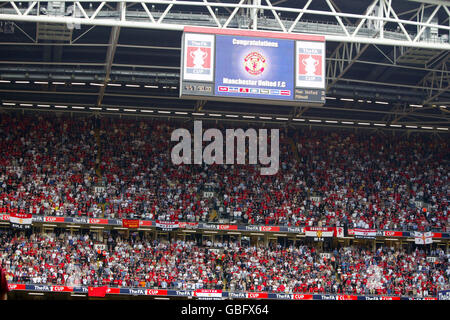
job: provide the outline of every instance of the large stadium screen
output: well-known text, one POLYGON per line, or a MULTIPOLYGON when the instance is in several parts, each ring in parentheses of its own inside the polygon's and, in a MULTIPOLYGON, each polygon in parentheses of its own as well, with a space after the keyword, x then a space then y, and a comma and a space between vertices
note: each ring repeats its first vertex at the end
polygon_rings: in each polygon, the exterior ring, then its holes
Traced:
POLYGON ((187 98, 262 103, 274 103, 295 105, 299 102, 322 105, 325 101, 325 44, 324 37, 311 35, 289 35, 267 32, 227 30, 205 28, 185 27, 182 43, 182 68, 180 97, 187 98))

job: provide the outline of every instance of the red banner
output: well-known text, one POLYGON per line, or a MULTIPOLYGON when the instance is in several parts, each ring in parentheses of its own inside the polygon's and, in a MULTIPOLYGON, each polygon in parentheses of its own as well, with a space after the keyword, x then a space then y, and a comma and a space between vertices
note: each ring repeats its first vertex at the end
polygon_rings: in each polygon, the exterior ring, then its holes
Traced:
POLYGON ((293 294, 293 300, 313 300, 313 295, 305 294, 293 294))
POLYGON ((432 237, 435 238, 442 238, 442 233, 432 233, 432 237))
POLYGON ((270 232, 278 232, 280 231, 280 227, 274 226, 261 226, 261 231, 270 232))
POLYGON ((401 298, 399 297, 386 296, 382 296, 381 299, 382 300, 401 300, 401 298))
POLYGON ((237 230, 238 228, 238 226, 236 225, 218 225, 218 229, 221 230, 237 230))
POLYGON ((146 292, 146 295, 152 295, 163 296, 167 296, 167 290, 152 289, 148 289, 146 292))
POLYGON ((338 295, 337 297, 336 295, 336 300, 357 300, 357 296, 351 295, 338 295))
POLYGON ((122 221, 123 227, 128 228, 139 228, 140 222, 140 220, 136 219, 123 219, 122 221))
POLYGON ((267 299, 268 297, 268 293, 261 293, 254 292, 250 293, 247 293, 247 298, 254 299, 267 299))
POLYGON ((103 219, 89 218, 88 223, 91 224, 106 224, 107 226, 108 222, 108 219, 103 219))
POLYGON ((139 225, 142 226, 148 226, 148 227, 152 226, 152 221, 144 220, 140 220, 139 225))
POLYGON ((384 236, 389 237, 401 237, 403 236, 403 232, 401 231, 384 231, 383 234, 384 236))
POLYGON ((61 223, 65 222, 65 221, 64 217, 53 217, 45 216, 44 218, 44 222, 63 222, 61 223))
POLYGON ((106 292, 108 288, 107 286, 103 286, 101 287, 88 287, 88 296, 93 297, 105 297, 106 293, 106 292))
POLYGON ((120 288, 110 288, 108 287, 106 291, 107 294, 120 294, 120 288))
POLYGON ((8 284, 8 288, 10 291, 15 290, 26 290, 26 285, 24 284, 8 284))

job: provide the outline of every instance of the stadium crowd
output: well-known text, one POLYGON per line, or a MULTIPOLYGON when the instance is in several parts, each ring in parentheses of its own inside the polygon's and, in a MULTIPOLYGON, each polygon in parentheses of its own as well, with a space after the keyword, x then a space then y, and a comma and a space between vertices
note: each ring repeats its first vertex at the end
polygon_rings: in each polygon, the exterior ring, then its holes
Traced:
POLYGON ((261 246, 252 246, 230 241, 212 243, 176 240, 169 241, 134 238, 110 237, 105 246, 99 249, 88 235, 64 233, 56 234, 32 234, 27 236, 10 231, 0 231, 0 258, 7 273, 7 278, 10 283, 46 284, 76 286, 90 286, 107 285, 113 287, 137 287, 187 290, 202 289, 219 289, 237 292, 247 291, 256 292, 346 294, 420 296, 436 296, 438 290, 448 288, 450 276, 450 255, 439 248, 431 252, 431 256, 436 257, 435 261, 427 261, 425 252, 417 249, 410 253, 383 246, 375 251, 360 247, 343 247, 335 250, 327 256, 320 254, 310 245, 286 246, 277 245, 261 246))
POLYGON ((74 118, 50 115, 24 115, 6 113, 1 115, 0 166, 0 213, 23 212, 39 215, 77 216, 194 221, 207 221, 217 216, 237 223, 300 226, 341 226, 395 230, 449 231, 448 198, 449 193, 448 142, 445 138, 429 134, 395 135, 389 132, 369 133, 346 130, 332 131, 314 129, 280 130, 280 169, 275 176, 263 176, 259 174, 259 165, 173 165, 169 156, 174 143, 170 141, 171 132, 180 126, 194 131, 189 125, 166 121, 83 117, 74 118), (200 196, 211 187, 215 193, 213 197, 207 198, 200 196))

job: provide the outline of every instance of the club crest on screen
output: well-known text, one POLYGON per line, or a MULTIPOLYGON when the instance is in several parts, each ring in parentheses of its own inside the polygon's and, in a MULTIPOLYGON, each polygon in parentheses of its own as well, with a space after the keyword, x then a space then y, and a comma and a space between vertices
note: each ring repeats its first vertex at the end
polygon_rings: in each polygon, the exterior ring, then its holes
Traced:
POLYGON ((266 67, 266 58, 259 53, 257 52, 250 52, 244 59, 244 65, 245 69, 249 74, 253 75, 257 75, 262 74, 266 67))

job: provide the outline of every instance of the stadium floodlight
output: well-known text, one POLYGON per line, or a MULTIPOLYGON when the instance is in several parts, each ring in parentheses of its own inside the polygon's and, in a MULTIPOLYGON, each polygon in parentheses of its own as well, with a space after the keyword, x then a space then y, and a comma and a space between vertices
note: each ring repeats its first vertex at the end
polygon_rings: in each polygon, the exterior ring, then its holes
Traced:
POLYGON ((389 126, 394 127, 402 127, 402 125, 392 124, 389 126))
POLYGON ((158 89, 158 86, 150 85, 146 85, 143 87, 147 88, 151 88, 158 89))
POLYGON ((140 85, 134 84, 127 84, 124 86, 129 87, 140 87, 140 85))
POLYGON ((358 122, 359 125, 370 125, 370 123, 362 122, 358 122))
POLYGON ((165 114, 169 114, 172 112, 170 111, 160 110, 156 111, 159 113, 165 114))
POLYGON ((326 123, 339 123, 337 121, 333 120, 325 120, 326 123))
POLYGON ((427 129, 433 129, 433 127, 423 126, 420 128, 427 129))
POLYGON ((9 83, 12 81, 8 80, 0 80, 0 83, 9 83))
POLYGON ((111 111, 119 111, 119 109, 117 108, 106 108, 106 110, 111 111))
POLYGON ((104 86, 104 84, 94 83, 90 83, 90 85, 95 86, 104 86))
POLYGON ((326 99, 331 100, 335 100, 338 98, 334 97, 327 96, 326 99))
POLYGON ((250 235, 264 236, 264 233, 250 233, 250 235))
POLYGON ((59 85, 63 85, 66 83, 62 82, 52 82, 52 84, 59 85))
POLYGON ((342 124, 354 124, 354 122, 348 121, 341 121, 342 124))
POLYGON ((204 233, 211 234, 216 234, 219 232, 217 231, 210 231, 206 230, 208 231, 204 231, 204 233))
POLYGON ((17 104, 13 103, 3 102, 3 105, 8 105, 13 106, 17 104))
POLYGON ((67 225, 67 227, 72 228, 79 228, 82 226, 76 225, 67 225))
POLYGON ((350 98, 342 98, 339 100, 346 101, 354 101, 354 99, 350 98))
POLYGON ((374 123, 375 126, 384 126, 382 127, 386 126, 386 124, 380 123, 374 123))
POLYGON ((388 102, 380 101, 375 101, 376 104, 386 104, 384 105, 389 104, 388 102))
POLYGON ((240 116, 236 115, 225 115, 227 117, 229 117, 236 118, 240 116))
POLYGON ((57 225, 53 224, 44 224, 41 226, 50 227, 57 227, 57 225))
POLYGON ((209 114, 209 116, 218 117, 223 116, 220 114, 209 114))
POLYGON ((289 119, 287 118, 281 118, 277 117, 276 120, 288 121, 287 120, 289 119))
POLYGON ((423 106, 424 105, 410 104, 411 107, 422 108, 423 106))
POLYGON ((301 118, 294 118, 293 121, 303 121, 301 122, 307 121, 305 119, 301 118))
POLYGON ((405 125, 406 128, 419 128, 417 126, 409 125, 405 125))
POLYGON ((310 119, 307 121, 314 122, 322 122, 322 120, 316 119, 310 119))
POLYGON ((46 81, 34 81, 35 84, 48 84, 48 82, 46 81))
POLYGON ((29 81, 15 81, 15 83, 23 84, 27 84, 31 82, 29 81))
POLYGON ((269 120, 273 119, 271 118, 273 117, 269 117, 259 116, 260 119, 269 120))
MULTIPOLYGON (((114 86, 118 87, 122 86, 122 84, 114 83, 109 83, 106 85, 110 86, 114 86)), ((126 85, 129 86, 131 85, 126 85)))
POLYGON ((21 102, 20 106, 24 106, 29 107, 34 106, 32 104, 22 103, 21 102))
POLYGON ((446 128, 439 127, 436 129, 440 130, 444 130, 448 131, 450 129, 446 128))
POLYGON ((254 118, 256 117, 254 116, 250 116, 244 115, 243 118, 255 119, 254 118))
POLYGON ((85 107, 79 106, 72 106, 73 109, 85 109, 85 107))
POLYGON ((75 85, 86 85, 86 83, 80 82, 73 82, 70 84, 75 85))
POLYGON ((94 110, 102 110, 102 108, 96 107, 89 107, 89 109, 94 110))
POLYGON ((155 111, 153 110, 148 110, 142 109, 141 112, 148 113, 152 113, 155 111))
POLYGON ((138 110, 134 109, 122 109, 126 112, 135 112, 138 110))
POLYGON ((67 108, 67 106, 63 105, 55 105, 55 108, 67 108))
POLYGON ((50 105, 42 104, 41 104, 36 105, 39 107, 43 107, 47 108, 51 106, 50 105))
POLYGON ((175 114, 183 115, 187 115, 189 113, 185 112, 175 112, 175 114))

